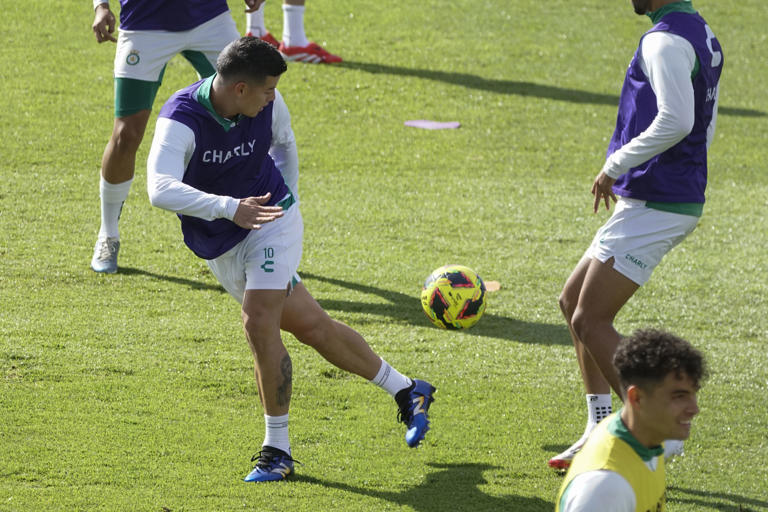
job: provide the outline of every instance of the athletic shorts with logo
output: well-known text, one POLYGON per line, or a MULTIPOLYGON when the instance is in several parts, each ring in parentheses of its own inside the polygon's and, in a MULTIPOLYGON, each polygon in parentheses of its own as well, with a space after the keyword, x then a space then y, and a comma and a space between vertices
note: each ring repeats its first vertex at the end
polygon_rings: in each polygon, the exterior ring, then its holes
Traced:
POLYGON ((191 30, 176 32, 157 30, 120 30, 114 62, 114 75, 116 84, 115 97, 115 106, 116 116, 120 117, 134 113, 140 109, 151 109, 154 98, 162 79, 165 68, 169 60, 178 54, 184 56, 195 68, 201 79, 215 73, 215 63, 219 54, 227 44, 240 37, 231 13, 227 11, 191 30))
POLYGON ((221 256, 212 260, 206 260, 211 270, 221 284, 238 302, 242 303, 245 291, 251 289, 290 290, 294 283, 298 281, 297 270, 301 260, 303 243, 303 221, 297 203, 286 210, 284 216, 272 222, 262 225, 261 229, 251 231, 245 239, 221 256))
POLYGON ((602 263, 614 257, 613 268, 634 282, 641 286, 647 282, 655 268, 666 254, 690 234, 696 228, 699 218, 695 216, 675 213, 648 208, 645 201, 620 197, 610 218, 598 231, 583 257, 599 259, 602 263))

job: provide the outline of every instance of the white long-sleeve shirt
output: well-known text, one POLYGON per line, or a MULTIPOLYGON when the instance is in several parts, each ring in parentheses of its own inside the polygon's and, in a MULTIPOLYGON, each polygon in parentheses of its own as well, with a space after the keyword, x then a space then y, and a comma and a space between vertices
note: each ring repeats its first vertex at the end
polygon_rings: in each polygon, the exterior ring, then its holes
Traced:
MULTIPOLYGON (((167 118, 158 118, 154 136, 147 163, 147 187, 150 203, 154 206, 182 214, 208 220, 223 218, 232 220, 240 200, 233 197, 205 193, 182 182, 187 165, 196 147, 194 132, 184 124, 167 118)), ((272 139, 269 153, 280 171, 287 185, 298 199, 298 157, 296 143, 290 122, 290 115, 282 95, 276 91, 272 115, 272 139)))
MULTIPOLYGON (((692 45, 683 37, 663 31, 657 31, 646 35, 641 42, 640 62, 642 70, 646 75, 657 98, 658 114, 647 129, 608 157, 602 169, 605 174, 615 179, 629 170, 647 161, 678 143, 689 134, 694 124, 695 107, 693 87, 691 77, 696 65, 697 57, 692 45)), ((711 143, 715 129, 717 106, 717 97, 713 117, 707 132, 707 148, 711 143)))

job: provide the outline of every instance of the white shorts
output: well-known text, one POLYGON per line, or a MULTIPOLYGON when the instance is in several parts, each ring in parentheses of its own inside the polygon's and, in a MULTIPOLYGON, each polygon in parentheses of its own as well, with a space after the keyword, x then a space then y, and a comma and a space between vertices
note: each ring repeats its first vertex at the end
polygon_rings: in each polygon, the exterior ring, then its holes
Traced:
POLYGON ((155 30, 120 30, 119 32, 114 64, 114 78, 128 78, 153 82, 159 81, 162 71, 171 58, 184 51, 201 53, 215 69, 216 58, 226 45, 240 37, 231 13, 227 11, 191 30, 178 32, 155 30))
POLYGON ((665 255, 691 233, 697 225, 699 217, 662 211, 646 207, 645 201, 619 197, 613 215, 598 231, 584 256, 590 258, 595 258, 602 262, 614 258, 613 268, 634 282, 641 286, 647 282, 654 269, 665 255))
POLYGON ((226 253, 212 260, 207 260, 208 266, 227 292, 242 304, 245 291, 251 289, 290 290, 294 283, 298 281, 297 271, 301 260, 303 243, 303 221, 297 203, 286 210, 284 216, 272 222, 263 225, 261 229, 251 231, 246 238, 226 253))

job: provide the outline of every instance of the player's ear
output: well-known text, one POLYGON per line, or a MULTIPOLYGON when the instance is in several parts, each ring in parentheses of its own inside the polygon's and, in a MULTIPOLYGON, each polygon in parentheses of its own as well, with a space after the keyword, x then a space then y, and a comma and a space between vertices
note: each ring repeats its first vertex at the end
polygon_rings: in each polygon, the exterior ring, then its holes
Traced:
POLYGON ((641 400, 643 392, 639 386, 635 385, 630 385, 626 391, 626 400, 628 404, 637 404, 641 400))
POLYGON ((239 96, 240 96, 244 95, 247 91, 247 85, 245 81, 239 81, 234 84, 233 89, 234 87, 234 92, 239 96))

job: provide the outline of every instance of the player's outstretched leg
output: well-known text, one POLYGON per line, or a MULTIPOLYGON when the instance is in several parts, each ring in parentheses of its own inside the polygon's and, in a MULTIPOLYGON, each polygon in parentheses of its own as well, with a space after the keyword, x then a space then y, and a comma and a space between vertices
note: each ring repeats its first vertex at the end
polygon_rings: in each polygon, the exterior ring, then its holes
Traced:
POLYGON ((407 428, 405 439, 409 447, 417 447, 423 439, 429 428, 428 410, 431 404, 434 400, 434 395, 436 388, 426 381, 415 379, 410 387, 404 389, 397 393, 395 399, 399 406, 398 421, 406 424, 407 428))
POLYGON ((252 457, 251 461, 256 463, 254 468, 244 479, 245 482, 257 482, 276 481, 284 479, 294 472, 294 463, 300 463, 292 458, 288 453, 273 447, 267 446, 263 446, 261 451, 256 454, 252 457))
POLYGON ((424 435, 429 429, 428 410, 434 398, 435 388, 429 383, 422 380, 410 379, 393 368, 375 353, 359 333, 345 324, 332 319, 328 315, 309 293, 302 283, 298 283, 286 301, 281 322, 281 328, 291 333, 301 342, 313 348, 327 360, 338 368, 358 375, 387 391, 397 402, 399 411, 398 419, 407 425, 406 441, 409 446, 415 447, 424 439, 424 435))

